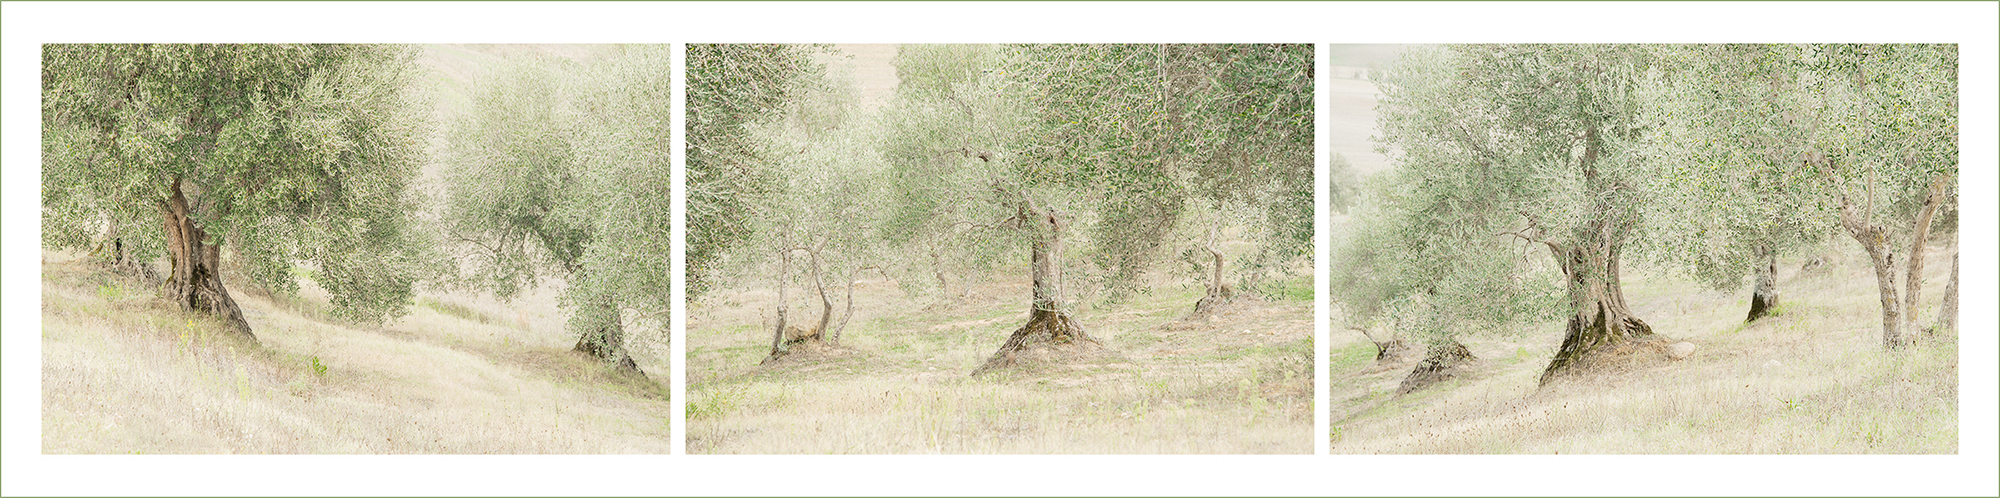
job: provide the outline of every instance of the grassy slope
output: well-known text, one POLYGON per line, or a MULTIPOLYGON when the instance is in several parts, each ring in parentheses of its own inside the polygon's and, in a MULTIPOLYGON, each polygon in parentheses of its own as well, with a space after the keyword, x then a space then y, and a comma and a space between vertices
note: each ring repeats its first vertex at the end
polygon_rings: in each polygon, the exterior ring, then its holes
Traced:
POLYGON ((531 298, 508 305, 482 300, 433 300, 404 319, 384 327, 343 324, 322 318, 323 295, 309 288, 302 300, 281 302, 238 290, 238 300, 262 345, 239 341, 220 333, 217 322, 174 309, 141 283, 113 276, 88 263, 51 253, 43 265, 43 451, 53 453, 664 453, 670 445, 664 387, 607 377, 603 368, 567 351, 568 341, 560 327, 521 328, 520 314, 501 311, 552 305, 552 297, 531 298))
MULTIPOLYGON (((153 297, 146 286, 108 275, 65 254, 44 255, 43 316, 44 451, 51 453, 666 453, 669 445, 665 383, 643 383, 604 377, 600 368, 567 352, 576 339, 564 330, 564 315, 555 303, 562 284, 558 280, 506 304, 482 297, 425 292, 409 317, 384 327, 344 325, 323 316, 324 295, 308 284, 302 300, 252 296, 240 281, 230 284, 262 346, 214 337, 214 323, 181 313, 153 297)), ((426 69, 425 87, 436 105, 433 125, 444 127, 468 106, 469 83, 502 55, 531 53, 585 59, 605 52, 605 46, 451 45, 426 47, 419 61, 426 69)), ((635 349, 642 367, 657 379, 668 378, 663 347, 635 349)), ((443 164, 434 162, 423 169, 426 181, 440 181, 443 164)))
MULTIPOLYGON (((1880 316, 1872 270, 1851 241, 1837 240, 1827 267, 1801 274, 1801 258, 1781 260, 1779 316, 1742 326, 1749 291, 1711 292, 1668 275, 1628 275, 1626 293, 1637 314, 1662 334, 1698 345, 1693 358, 1623 375, 1596 376, 1537 390, 1535 380, 1560 343, 1561 323, 1538 324, 1517 335, 1476 336, 1467 343, 1482 359, 1477 374, 1402 397, 1392 395, 1406 368, 1382 371, 1373 366, 1373 349, 1365 339, 1336 326, 1330 349, 1334 453, 1953 453, 1957 451, 1957 349, 1954 337, 1939 338, 1908 352, 1886 353, 1880 347, 1880 316)), ((1932 323, 1949 274, 1949 249, 1933 248, 1926 273, 1925 324, 1932 323)))
MULTIPOLYGON (((765 321, 776 298, 770 291, 729 292, 694 307, 690 323, 689 451, 695 453, 1307 453, 1311 451, 1310 298, 1251 303, 1207 322, 1165 330, 1159 326, 1185 315, 1200 294, 1193 289, 1160 290, 1111 309, 1080 309, 1077 316, 1091 334, 1118 352, 1115 358, 1066 369, 1033 373, 1009 372, 975 379, 968 376, 1026 319, 1027 283, 1022 279, 980 286, 972 297, 951 305, 919 309, 889 281, 865 281, 857 292, 857 316, 844 334, 845 349, 806 361, 760 368, 771 338, 765 321)), ((817 308, 794 315, 815 319, 817 308)))

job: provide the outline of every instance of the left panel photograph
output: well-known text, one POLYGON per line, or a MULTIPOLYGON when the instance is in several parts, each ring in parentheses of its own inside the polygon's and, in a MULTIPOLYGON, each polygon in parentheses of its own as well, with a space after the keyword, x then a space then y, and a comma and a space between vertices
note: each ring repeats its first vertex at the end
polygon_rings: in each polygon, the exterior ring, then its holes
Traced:
POLYGON ((356 453, 361 454, 668 453, 671 446, 669 391, 671 60, 668 45, 303 45, 51 44, 41 48, 42 452, 46 454, 356 453))

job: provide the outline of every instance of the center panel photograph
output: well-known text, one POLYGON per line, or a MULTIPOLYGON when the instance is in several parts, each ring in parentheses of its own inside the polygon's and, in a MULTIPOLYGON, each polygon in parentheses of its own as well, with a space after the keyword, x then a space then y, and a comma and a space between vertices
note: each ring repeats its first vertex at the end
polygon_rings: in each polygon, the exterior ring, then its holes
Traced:
POLYGON ((695 454, 1309 454, 1313 448, 1313 276, 1314 58, 1312 45, 694 45, 687 48, 687 452, 695 454))

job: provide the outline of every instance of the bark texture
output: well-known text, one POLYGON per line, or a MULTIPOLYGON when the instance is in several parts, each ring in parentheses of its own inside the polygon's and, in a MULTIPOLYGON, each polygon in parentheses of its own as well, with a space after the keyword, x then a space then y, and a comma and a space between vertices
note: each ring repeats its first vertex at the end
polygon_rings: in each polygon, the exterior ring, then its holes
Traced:
POLYGON ((1025 206, 1021 208, 1017 219, 1028 225, 1033 299, 1030 317, 1026 324, 1013 332, 990 359, 972 373, 976 376, 996 370, 1101 349, 1101 344, 1089 335, 1065 309, 1061 276, 1062 236, 1066 227, 1058 215, 1052 211, 1025 206))
POLYGON ((159 202, 169 253, 173 266, 166 284, 170 297, 184 310, 201 312, 221 318, 230 330, 254 341, 255 337, 240 309, 228 293, 220 276, 220 247, 207 243, 206 233, 192 218, 188 200, 182 191, 181 182, 177 179, 172 184, 170 197, 159 202))
POLYGON ((1470 372, 1471 364, 1477 359, 1466 346, 1456 341, 1449 341, 1433 345, 1427 350, 1424 358, 1399 385, 1398 394, 1407 394, 1437 383, 1452 379, 1470 372))
POLYGON ((583 334, 573 349, 588 356, 613 365, 618 371, 645 376, 625 347, 624 333, 619 309, 608 295, 595 304, 598 308, 594 313, 606 319, 583 334))
POLYGON ((1567 246, 1549 244, 1560 262, 1565 277, 1571 313, 1566 325, 1564 342, 1540 378, 1540 384, 1546 385, 1559 375, 1575 367, 1590 354, 1617 349, 1631 341, 1653 339, 1653 332, 1649 325, 1632 313, 1623 296, 1619 265, 1620 251, 1631 228, 1631 214, 1619 209, 1606 199, 1611 193, 1628 190, 1629 186, 1601 179, 1594 165, 1602 145, 1597 129, 1589 128, 1585 135, 1585 152, 1581 161, 1586 184, 1592 191, 1601 192, 1595 218, 1574 228, 1574 243, 1567 246))

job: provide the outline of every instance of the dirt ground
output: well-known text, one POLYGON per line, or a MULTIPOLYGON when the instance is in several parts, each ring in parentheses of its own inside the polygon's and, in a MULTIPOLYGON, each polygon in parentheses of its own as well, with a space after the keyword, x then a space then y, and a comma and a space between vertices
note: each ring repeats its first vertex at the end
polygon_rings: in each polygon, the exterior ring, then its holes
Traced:
MULTIPOLYGON (((688 451, 699 453, 1308 453, 1312 450, 1310 298, 1273 300, 1246 298, 1211 319, 1178 323, 1201 295, 1197 286, 1162 289, 1113 307, 1079 306, 1076 315, 1088 332, 1111 350, 1108 356, 1047 369, 1008 371, 974 378, 969 375, 1026 319, 1027 281, 999 280, 975 287, 970 297, 927 306, 886 280, 863 281, 857 288, 856 315, 838 347, 766 366, 758 364, 768 353, 775 293, 764 290, 725 292, 691 307, 689 325, 688 451)), ((815 322, 817 307, 789 315, 807 323, 815 322)))

